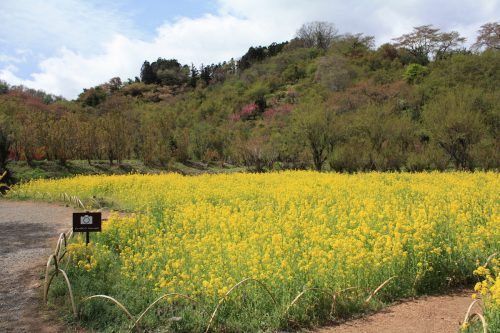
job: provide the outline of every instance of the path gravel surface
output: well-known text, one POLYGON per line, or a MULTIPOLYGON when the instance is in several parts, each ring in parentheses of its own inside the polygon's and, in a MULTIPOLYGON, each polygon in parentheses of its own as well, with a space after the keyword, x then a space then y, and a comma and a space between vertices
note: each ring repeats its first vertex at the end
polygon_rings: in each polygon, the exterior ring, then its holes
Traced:
POLYGON ((74 209, 57 205, 34 202, 19 202, 0 200, 0 332, 60 332, 64 330, 61 326, 51 323, 46 312, 42 310, 41 299, 41 292, 43 285, 44 266, 48 257, 53 250, 59 233, 68 230, 71 226, 71 215, 74 209))

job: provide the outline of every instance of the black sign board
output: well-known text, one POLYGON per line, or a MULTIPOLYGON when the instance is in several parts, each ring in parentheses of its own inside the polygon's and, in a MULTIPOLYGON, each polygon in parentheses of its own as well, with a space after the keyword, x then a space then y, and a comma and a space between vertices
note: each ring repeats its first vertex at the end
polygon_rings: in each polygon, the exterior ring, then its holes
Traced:
POLYGON ((82 212, 80 213, 73 213, 73 232, 101 232, 101 227, 102 217, 101 212, 82 212))

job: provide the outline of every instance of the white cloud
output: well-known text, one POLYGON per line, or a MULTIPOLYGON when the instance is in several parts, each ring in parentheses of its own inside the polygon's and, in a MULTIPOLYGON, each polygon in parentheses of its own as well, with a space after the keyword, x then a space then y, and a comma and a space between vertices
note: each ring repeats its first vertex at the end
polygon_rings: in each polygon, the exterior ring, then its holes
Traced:
POLYGON ((129 19, 107 8, 94 6, 90 1, 68 0, 1 0, 0 5, 0 21, 2 25, 0 32, 0 41, 5 44, 28 49, 34 49, 38 52, 48 53, 63 46, 86 54, 90 54, 98 49, 116 33, 120 32, 129 35, 134 34, 133 24, 129 19))
MULTIPOLYGON (((87 11, 79 14, 74 19, 81 22, 86 16, 98 15, 91 19, 90 25, 72 31, 68 25, 72 22, 65 20, 61 26, 56 23, 69 8, 65 7, 58 8, 59 13, 50 18, 55 21, 48 31, 53 31, 58 47, 57 54, 41 61, 38 66, 39 70, 27 79, 21 79, 16 74, 16 68, 11 64, 0 70, 0 78, 14 84, 22 84, 74 99, 82 89, 102 83, 113 77, 132 78, 138 75, 142 63, 145 59, 152 61, 159 57, 177 59, 182 63, 199 65, 217 62, 240 56, 252 45, 265 45, 275 41, 283 41, 292 38, 300 25, 308 21, 319 20, 334 22, 341 32, 361 32, 378 37, 376 43, 380 44, 411 30, 413 26, 431 23, 444 30, 457 30, 473 41, 477 29, 485 22, 495 21, 499 13, 499 6, 495 0, 466 0, 458 4, 453 0, 441 1, 438 5, 432 0, 409 0, 405 2, 397 0, 375 1, 362 0, 355 2, 324 0, 312 0, 307 3, 301 0, 255 0, 251 2, 242 0, 219 0, 219 11, 217 15, 208 14, 199 18, 182 18, 161 25, 151 40, 140 39, 132 32, 119 28, 121 22, 127 22, 111 12, 109 25, 105 25, 106 15, 90 7, 85 7, 87 11), (57 39, 62 30, 68 29, 68 34, 57 39), (95 43, 102 44, 101 48, 92 47, 95 43), (98 28, 102 23, 107 29, 98 28), (90 26, 96 30, 87 31, 90 26)), ((27 33, 27 39, 37 39, 37 32, 27 33)), ((75 6, 84 6, 76 0, 69 0, 75 6)), ((47 21, 37 22, 30 23, 33 28, 47 21)), ((34 13, 28 12, 26 18, 34 13)), ((0 40, 6 39, 0 35, 0 40)))
POLYGON ((11 65, 8 65, 4 68, 0 70, 0 79, 10 83, 15 83, 19 82, 19 78, 17 77, 15 73, 18 70, 16 66, 9 64, 11 65))
POLYGON ((132 78, 138 75, 143 60, 153 61, 159 57, 178 59, 182 63, 193 63, 198 66, 203 63, 208 64, 224 61, 244 53, 250 45, 270 43, 280 38, 278 34, 274 34, 264 25, 256 25, 251 21, 230 16, 207 15, 197 19, 182 18, 172 23, 166 23, 157 29, 157 36, 151 41, 133 39, 123 35, 115 35, 99 55, 87 56, 67 48, 61 49, 58 56, 52 57, 41 61, 39 65, 40 71, 31 75, 31 79, 22 79, 17 77, 12 69, 7 68, 0 72, 0 78, 14 84, 21 84, 38 89, 41 89, 70 98, 74 98, 81 92, 83 88, 93 86, 107 81, 112 77, 119 76, 123 79, 132 78))
POLYGON ((300 0, 219 0, 221 12, 244 17, 254 21, 274 21, 290 30, 294 31, 303 23, 314 20, 333 22, 341 32, 363 33, 375 36, 378 44, 391 41, 391 39, 409 31, 415 26, 427 24, 431 24, 443 30, 457 30, 469 37, 474 37, 476 31, 481 24, 498 20, 500 16, 500 3, 496 0, 444 0, 440 1, 430 0, 363 0, 351 1, 329 0, 311 0, 307 2, 300 0))
POLYGON ((4 62, 5 63, 11 63, 9 64, 15 63, 19 63, 24 61, 24 59, 18 57, 5 54, 0 54, 0 63, 4 62))

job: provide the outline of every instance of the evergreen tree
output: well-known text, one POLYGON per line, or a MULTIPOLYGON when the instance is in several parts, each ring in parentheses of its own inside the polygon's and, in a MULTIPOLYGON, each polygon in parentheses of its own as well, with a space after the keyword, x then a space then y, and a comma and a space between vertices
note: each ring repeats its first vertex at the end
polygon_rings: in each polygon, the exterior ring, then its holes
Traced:
POLYGON ((145 61, 142 66, 141 69, 140 77, 142 82, 146 84, 152 84, 157 82, 157 78, 156 74, 153 70, 152 66, 151 65, 148 61, 145 61))
POLYGON ((195 66, 192 63, 191 65, 189 83, 189 85, 194 88, 195 88, 199 77, 199 73, 195 66))

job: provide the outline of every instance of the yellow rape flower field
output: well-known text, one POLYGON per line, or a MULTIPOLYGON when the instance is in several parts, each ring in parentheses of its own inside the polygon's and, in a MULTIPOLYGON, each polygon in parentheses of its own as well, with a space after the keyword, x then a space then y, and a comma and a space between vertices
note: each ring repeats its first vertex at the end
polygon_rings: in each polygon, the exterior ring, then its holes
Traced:
MULTIPOLYGON (((377 309, 397 298, 439 291, 462 285, 472 286, 478 281, 477 292, 491 293, 489 304, 500 304, 499 283, 490 271, 485 283, 480 282, 477 264, 500 249, 499 176, 497 172, 392 173, 342 174, 296 171, 264 174, 205 175, 190 177, 175 175, 81 176, 67 179, 34 181, 12 188, 9 197, 58 201, 65 194, 78 197, 87 205, 95 205, 99 202, 128 213, 113 216, 103 224, 103 233, 91 234, 91 243, 87 248, 82 237, 76 237, 68 248, 70 261, 68 272, 77 299, 96 294, 106 294, 120 300, 133 314, 138 314, 157 298, 168 293, 178 293, 189 297, 172 296, 157 304, 141 321, 141 328, 163 328, 167 331, 192 332, 212 331, 233 332, 273 331, 327 323, 353 314, 377 309), (384 286, 371 297, 373 291, 385 281, 384 286), (238 282, 249 278, 244 283, 231 290, 238 282)), ((97 301, 81 304, 80 324, 92 329, 119 330, 128 328, 130 324, 119 308, 108 302, 97 301)), ((68 300, 63 282, 58 282, 51 293, 53 303, 62 305, 68 300)))

